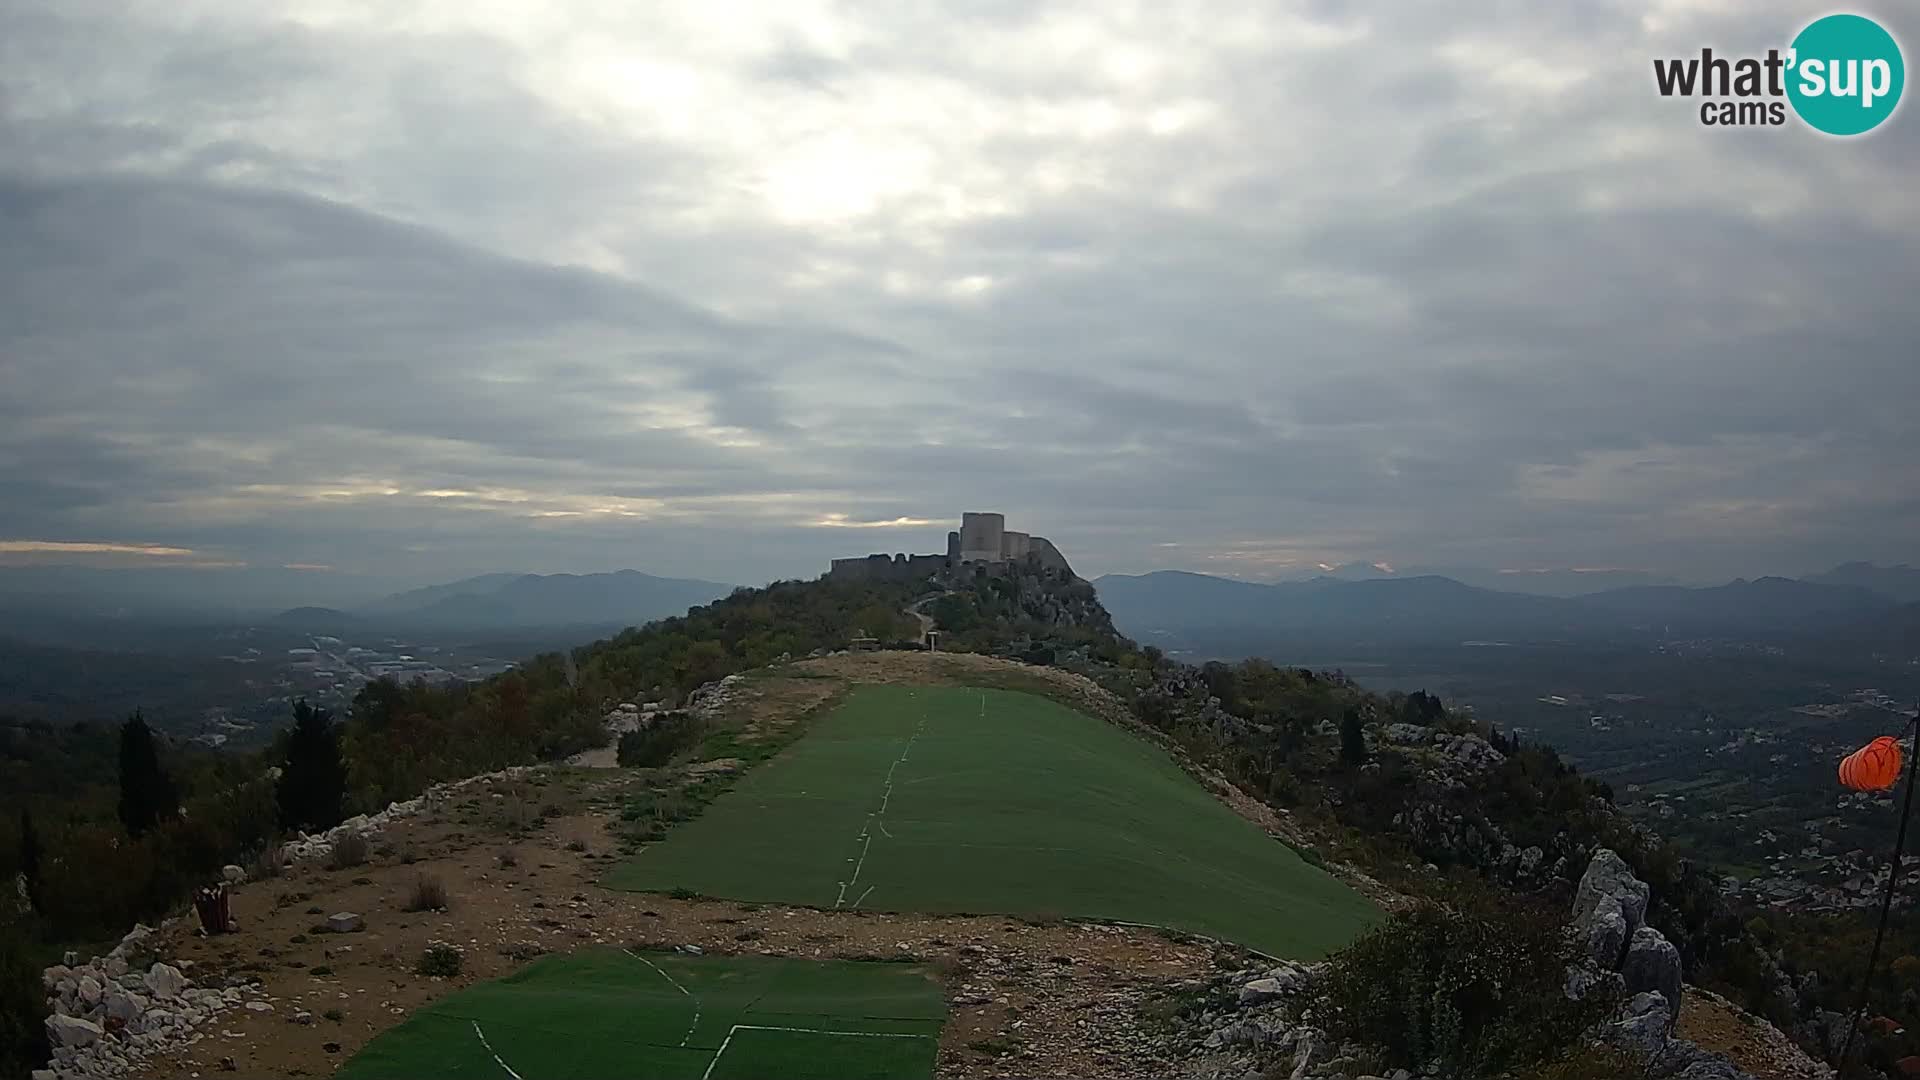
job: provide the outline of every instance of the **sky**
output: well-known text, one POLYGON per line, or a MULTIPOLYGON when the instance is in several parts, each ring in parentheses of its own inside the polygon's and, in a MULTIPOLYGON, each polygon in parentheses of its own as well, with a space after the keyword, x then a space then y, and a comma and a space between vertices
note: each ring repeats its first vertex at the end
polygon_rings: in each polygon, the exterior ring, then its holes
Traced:
MULTIPOLYGON (((639 570, 737 583, 817 575, 833 555, 940 549, 962 510, 991 510, 1061 546, 1084 576, 1175 567, 1261 580, 1344 562, 1510 569, 1627 568, 1697 580, 1812 571, 1845 560, 1920 561, 1920 198, 1920 118, 1911 102, 1872 135, 1841 141, 1798 126, 1715 130, 1653 90, 1652 59, 1780 47, 1824 7, 1748 0, 1134 4, 730 2, 0 0, 0 562, 266 569, 329 581, 429 582, 487 571, 639 570)), ((1884 4, 1875 14, 1917 55, 1920 15, 1884 4)))

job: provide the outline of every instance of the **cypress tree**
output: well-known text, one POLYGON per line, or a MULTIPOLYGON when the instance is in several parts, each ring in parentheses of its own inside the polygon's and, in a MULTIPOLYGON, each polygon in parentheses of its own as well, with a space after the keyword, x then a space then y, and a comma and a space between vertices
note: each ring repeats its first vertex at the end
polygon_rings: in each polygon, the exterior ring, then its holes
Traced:
POLYGON ((1367 755, 1361 718, 1357 710, 1350 708, 1345 711, 1340 724, 1341 757, 1344 762, 1350 765, 1357 765, 1367 761, 1367 755))
POLYGON ((341 757, 339 735, 327 710, 313 708, 303 698, 294 705, 294 725, 287 744, 287 756, 276 791, 282 827, 316 831, 332 827, 343 819, 346 784, 346 770, 341 757))
POLYGON ((29 901, 38 910, 38 892, 41 857, 40 843, 28 809, 22 808, 20 821, 19 868, 26 881, 29 901))
POLYGON ((178 793, 171 779, 161 766, 155 738, 140 712, 136 711, 121 729, 119 752, 120 795, 118 809, 120 819, 131 836, 139 837, 163 820, 177 819, 179 815, 178 793))

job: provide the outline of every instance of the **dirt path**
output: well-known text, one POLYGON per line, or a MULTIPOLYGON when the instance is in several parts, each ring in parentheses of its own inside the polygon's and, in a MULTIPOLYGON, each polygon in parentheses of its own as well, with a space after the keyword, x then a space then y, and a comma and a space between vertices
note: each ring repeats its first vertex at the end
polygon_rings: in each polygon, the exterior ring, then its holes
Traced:
POLYGON ((917 641, 924 648, 927 644, 929 633, 935 629, 935 619, 921 610, 925 605, 950 594, 940 593, 922 598, 901 611, 919 622, 920 629, 917 641))

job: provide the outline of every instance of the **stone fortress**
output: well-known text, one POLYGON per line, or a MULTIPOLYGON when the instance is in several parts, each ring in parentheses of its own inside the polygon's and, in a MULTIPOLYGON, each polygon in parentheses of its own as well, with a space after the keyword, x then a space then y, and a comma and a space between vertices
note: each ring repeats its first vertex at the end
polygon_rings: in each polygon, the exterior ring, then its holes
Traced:
POLYGON ((1046 538, 1006 529, 1003 513, 963 513, 960 530, 948 532, 946 554, 874 554, 863 557, 833 559, 827 575, 830 579, 873 581, 913 581, 944 572, 968 570, 981 575, 1002 575, 1021 566, 1074 576, 1070 565, 1058 549, 1046 538))

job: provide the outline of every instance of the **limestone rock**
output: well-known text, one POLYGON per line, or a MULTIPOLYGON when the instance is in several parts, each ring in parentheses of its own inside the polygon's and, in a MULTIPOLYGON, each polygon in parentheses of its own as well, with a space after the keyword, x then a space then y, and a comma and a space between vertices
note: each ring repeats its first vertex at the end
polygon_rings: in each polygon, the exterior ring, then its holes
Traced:
POLYGON ((1659 993, 1665 1000, 1672 1018, 1679 1015, 1682 990, 1682 965, 1678 950, 1655 928, 1643 926, 1633 934, 1620 969, 1627 993, 1635 995, 1650 991, 1659 993))
POLYGON ((360 914, 348 912, 332 914, 327 921, 328 931, 335 933, 347 933, 356 932, 362 929, 365 922, 360 914))
POLYGON ((1623 1006, 1620 1018, 1608 1025, 1604 1035, 1607 1042, 1634 1052, 1641 1057, 1650 1058, 1659 1053, 1666 1043, 1672 1016, 1665 999, 1656 992, 1649 991, 1638 994, 1623 1006))
POLYGON ((1574 925, 1584 936, 1601 908, 1603 899, 1610 897, 1615 900, 1624 919, 1629 937, 1643 925, 1650 895, 1649 885, 1635 877, 1630 868, 1615 852, 1604 848, 1596 851, 1578 886, 1573 911, 1574 925))
POLYGON ((108 994, 104 1000, 105 1013, 110 1018, 123 1023, 129 1023, 137 1017, 145 1010, 146 1002, 141 996, 120 991, 115 991, 108 994))
POLYGON ((172 1000, 178 997, 188 984, 186 978, 178 969, 164 963, 156 962, 149 971, 145 981, 148 988, 159 1000, 172 1000))
POLYGON ((1583 925, 1588 957, 1603 968, 1616 969, 1620 964, 1628 943, 1629 928, 1618 897, 1614 895, 1601 895, 1594 911, 1583 925))
POLYGON ((247 873, 241 866, 234 864, 228 864, 222 868, 222 879, 229 884, 236 885, 244 882, 247 873))
POLYGON ((89 1046, 99 1039, 104 1033, 101 1025, 80 1018, 56 1014, 47 1018, 45 1024, 49 1043, 56 1048, 77 1048, 89 1046))
POLYGON ((1238 992, 1238 1002, 1243 1006, 1263 1004, 1280 998, 1286 993, 1287 987, 1278 980, 1270 978, 1260 978, 1246 984, 1238 992))

